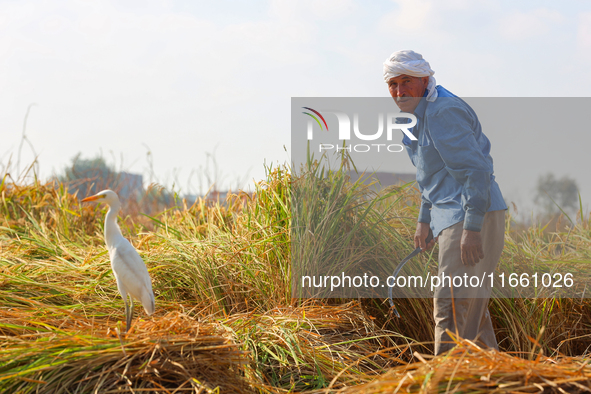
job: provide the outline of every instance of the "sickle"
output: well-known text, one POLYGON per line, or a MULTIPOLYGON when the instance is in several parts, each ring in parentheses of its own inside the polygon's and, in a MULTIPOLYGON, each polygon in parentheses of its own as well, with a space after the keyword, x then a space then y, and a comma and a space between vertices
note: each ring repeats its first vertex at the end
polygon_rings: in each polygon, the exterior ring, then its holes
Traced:
MULTIPOLYGON (((394 272, 392 276, 393 277, 392 286, 389 285, 388 293, 389 301, 391 307, 397 317, 401 317, 397 310, 393 302, 392 296, 393 288, 394 283, 398 274, 403 267, 408 261, 421 252, 421 248, 417 247, 416 249, 407 256, 399 263, 394 272)), ((426 246, 433 238, 433 234, 430 228, 429 233, 425 241, 426 246)))

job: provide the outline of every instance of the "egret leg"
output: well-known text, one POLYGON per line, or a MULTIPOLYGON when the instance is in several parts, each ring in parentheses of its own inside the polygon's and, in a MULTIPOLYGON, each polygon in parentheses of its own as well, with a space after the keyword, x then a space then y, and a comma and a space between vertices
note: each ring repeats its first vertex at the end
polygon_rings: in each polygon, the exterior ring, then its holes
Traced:
POLYGON ((125 310, 126 327, 126 331, 125 332, 127 333, 129 326, 128 328, 128 323, 127 323, 129 319, 128 318, 129 310, 128 305, 128 301, 126 296, 124 300, 125 310))
POLYGON ((131 323, 133 319, 134 308, 133 299, 134 298, 130 297, 130 301, 129 308, 127 308, 128 305, 126 301, 126 332, 128 332, 131 326, 131 323))

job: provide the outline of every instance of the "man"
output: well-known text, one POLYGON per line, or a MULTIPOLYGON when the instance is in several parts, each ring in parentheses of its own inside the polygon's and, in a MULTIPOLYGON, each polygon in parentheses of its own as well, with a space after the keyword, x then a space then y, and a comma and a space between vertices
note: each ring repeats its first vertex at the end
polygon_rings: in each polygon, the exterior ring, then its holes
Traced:
POLYGON ((468 104, 441 86, 437 86, 433 77, 434 72, 420 54, 409 50, 394 52, 384 63, 384 75, 391 95, 402 112, 413 113, 418 122, 412 131, 417 140, 412 140, 405 135, 403 141, 411 160, 417 169, 417 180, 422 196, 422 200, 414 240, 415 248, 420 246, 424 250, 431 248, 437 239, 439 243, 439 278, 443 278, 443 286, 436 288, 434 298, 435 340, 435 355, 451 349, 454 345, 446 330, 494 349, 498 348, 488 309, 488 304, 491 292, 491 284, 486 275, 494 272, 504 245, 504 213, 507 208, 493 174, 493 162, 489 153, 491 146, 489 140, 483 133, 476 114, 468 104), (480 287, 464 286, 466 279, 475 276, 488 279, 480 287), (453 277, 462 277, 462 286, 453 285, 453 277), (431 229, 435 240, 424 244, 431 229))

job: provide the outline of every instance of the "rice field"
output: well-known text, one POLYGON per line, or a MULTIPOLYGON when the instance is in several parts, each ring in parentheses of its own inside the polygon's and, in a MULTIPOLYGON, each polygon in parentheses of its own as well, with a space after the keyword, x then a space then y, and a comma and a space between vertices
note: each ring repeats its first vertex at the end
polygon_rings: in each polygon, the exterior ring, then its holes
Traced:
MULTIPOLYGON (((432 357, 433 324, 431 299, 398 299, 397 308, 405 319, 392 319, 383 299, 326 299, 292 298, 292 260, 309 261, 316 259, 345 262, 381 259, 397 260, 409 253, 419 199, 412 185, 388 188, 378 194, 368 185, 348 182, 345 169, 327 172, 315 165, 296 177, 285 167, 269 168, 267 178, 257 184, 254 194, 236 194, 221 202, 199 199, 192 205, 177 197, 173 207, 158 210, 123 209, 118 224, 143 258, 152 278, 157 313, 149 317, 138 307, 131 331, 125 335, 123 300, 119 296, 102 235, 105 209, 83 204, 62 185, 51 183, 16 184, 4 175, 0 184, 0 393, 285 393, 502 392, 591 392, 589 354, 591 331, 591 303, 588 298, 493 298, 490 307, 501 352, 486 350, 458 337, 456 349, 444 355, 432 357), (304 242, 312 232, 317 242, 304 242), (292 242, 308 246, 292 249, 292 242), (292 200, 299 193, 308 198, 292 200)), ((555 261, 562 264, 591 262, 591 232, 589 215, 580 211, 569 231, 535 226, 516 233, 508 219, 502 263, 523 267, 538 261, 555 261)), ((436 251, 418 257, 425 265, 433 264, 436 251)))

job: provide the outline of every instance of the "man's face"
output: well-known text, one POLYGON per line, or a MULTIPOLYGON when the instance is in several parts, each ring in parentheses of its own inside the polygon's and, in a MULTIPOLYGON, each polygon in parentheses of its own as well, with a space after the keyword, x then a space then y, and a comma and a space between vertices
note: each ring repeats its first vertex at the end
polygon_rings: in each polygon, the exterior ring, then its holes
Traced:
POLYGON ((389 80, 388 83, 389 91, 394 100, 402 112, 413 113, 423 96, 428 85, 429 77, 416 77, 405 75, 400 75, 389 80))

